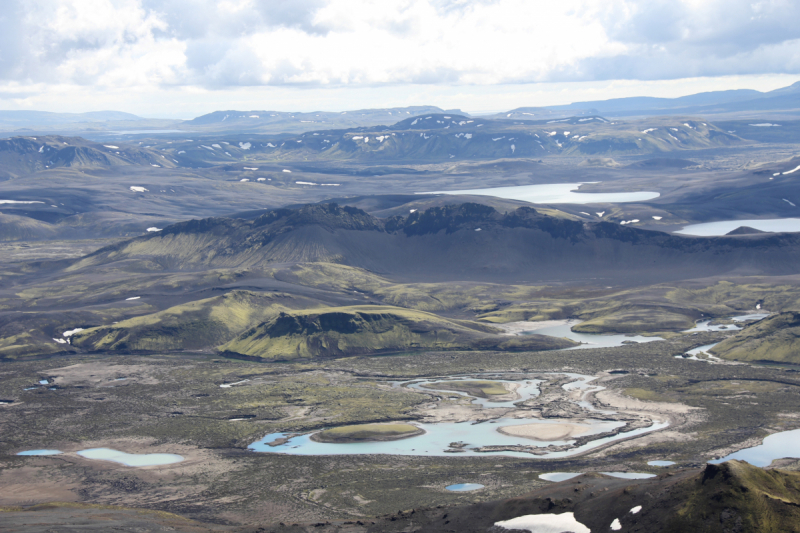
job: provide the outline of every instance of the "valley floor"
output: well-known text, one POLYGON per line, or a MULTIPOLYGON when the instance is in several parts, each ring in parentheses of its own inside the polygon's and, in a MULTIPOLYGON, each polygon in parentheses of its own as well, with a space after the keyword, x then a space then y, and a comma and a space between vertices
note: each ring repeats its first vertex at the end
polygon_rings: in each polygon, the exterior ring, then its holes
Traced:
MULTIPOLYGON (((662 474, 665 468, 648 466, 648 460, 671 460, 678 468, 700 469, 706 461, 758 443, 768 434, 800 427, 800 379, 795 369, 683 359, 674 356, 716 340, 724 333, 703 332, 668 340, 610 348, 528 353, 450 352, 336 359, 310 363, 256 363, 196 354, 140 356, 72 356, 4 363, 0 397, 14 402, 0 406, 0 422, 4 429, 0 449, 0 505, 17 517, 22 508, 54 502, 126 507, 173 513, 224 529, 277 524, 356 523, 405 509, 455 505, 517 496, 546 485, 539 473, 623 471, 662 474), (497 456, 441 457, 378 455, 306 456, 252 452, 247 445, 278 431, 304 433, 315 429, 363 422, 418 421, 437 408, 471 420, 469 402, 386 385, 388 380, 455 375, 479 375, 493 371, 536 377, 548 371, 597 375, 604 390, 590 398, 597 407, 671 420, 669 427, 573 457, 554 459, 497 456), (183 455, 185 461, 171 465, 136 467, 82 458, 73 451, 104 446, 132 453, 170 453, 183 455), (22 450, 52 448, 66 452, 62 455, 25 457, 14 455, 22 450), (456 483, 480 483, 486 487, 476 492, 448 492, 444 487, 456 483)), ((564 379, 545 383, 531 405, 567 419, 578 414, 561 387, 564 379)), ((21 526, 13 531, 38 531, 21 526)))

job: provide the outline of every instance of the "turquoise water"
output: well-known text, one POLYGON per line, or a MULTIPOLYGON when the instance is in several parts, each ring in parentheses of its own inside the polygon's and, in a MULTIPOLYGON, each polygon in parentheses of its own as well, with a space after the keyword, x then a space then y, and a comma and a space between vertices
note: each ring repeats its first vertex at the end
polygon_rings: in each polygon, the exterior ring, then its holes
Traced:
POLYGON ((651 200, 658 197, 660 193, 647 191, 635 192, 589 193, 577 192, 583 183, 569 183, 567 184, 550 184, 474 189, 417 193, 422 194, 471 195, 488 196, 544 204, 560 204, 565 203, 576 204, 637 202, 651 200))
POLYGON ((800 218, 785 218, 781 219, 761 219, 721 221, 690 225, 683 228, 673 233, 697 236, 722 236, 739 227, 745 226, 767 232, 796 232, 800 231, 800 218))
POLYGON ((481 489, 485 486, 481 484, 471 483, 463 483, 461 484, 455 484, 447 486, 446 490, 458 492, 471 491, 481 489))
MULTIPOLYGON (((395 441, 347 443, 324 443, 311 440, 311 434, 299 435, 288 433, 272 433, 248 446, 256 452, 283 453, 297 455, 390 454, 394 455, 459 456, 502 455, 506 456, 551 458, 566 457, 587 451, 607 443, 667 427, 668 423, 655 423, 651 426, 598 439, 566 451, 553 451, 534 456, 528 453, 511 451, 479 452, 474 448, 489 446, 515 446, 524 445, 539 448, 545 448, 550 445, 570 445, 574 440, 558 441, 539 441, 500 433, 498 428, 531 424, 548 424, 575 423, 576 420, 511 418, 499 418, 481 423, 462 422, 428 423, 413 423, 426 432, 421 435, 395 441), (450 443, 466 443, 461 452, 453 452, 450 443), (272 442, 284 438, 289 440, 281 445, 269 446, 272 442)), ((590 428, 583 436, 601 434, 623 426, 623 422, 586 419, 576 421, 590 428)), ((562 387, 566 390, 581 390, 600 389, 589 384, 595 377, 576 374, 558 373, 576 379, 562 387)), ((516 381, 498 380, 521 385, 518 390, 523 399, 539 394, 538 385, 543 380, 526 379, 516 381)), ((453 377, 405 382, 409 387, 419 389, 426 383, 433 384, 448 381, 488 379, 484 376, 453 377)), ((513 402, 494 402, 484 399, 472 399, 485 408, 513 406, 513 402)))
MULTIPOLYGON (((293 437, 287 443, 277 446, 268 446, 268 442, 291 435, 282 433, 272 434, 250 445, 251 450, 261 452, 284 453, 295 455, 391 454, 397 455, 455 456, 508 455, 522 457, 534 457, 530 454, 521 452, 477 452, 472 448, 495 445, 525 445, 543 448, 551 444, 558 445, 568 444, 573 441, 537 441, 520 437, 502 434, 496 429, 503 427, 532 424, 561 424, 566 420, 511 419, 498 419, 495 424, 488 423, 474 424, 469 422, 428 424, 422 423, 413 424, 425 431, 422 435, 400 440, 379 442, 329 443, 316 442, 310 439, 311 434, 293 437), (454 442, 463 442, 469 445, 460 453, 446 452, 454 442)), ((621 422, 611 421, 585 421, 592 428, 582 436, 603 433, 625 425, 621 422)), ((541 457, 552 457, 567 456, 570 452, 552 452, 541 457)), ((584 445, 581 450, 589 449, 594 446, 584 445)))
POLYGON ((675 462, 671 461, 656 460, 654 461, 649 461, 647 464, 650 466, 666 467, 669 466, 676 464, 675 462))
POLYGON ((64 453, 59 450, 51 449, 38 449, 34 450, 29 450, 17 453, 16 455, 21 456, 43 456, 58 455, 64 453))
POLYGON ((800 458, 800 429, 788 431, 773 434, 765 437, 761 445, 746 449, 740 450, 720 459, 709 461, 709 463, 716 464, 731 460, 738 460, 745 461, 755 466, 762 467, 770 465, 773 460, 783 458, 800 458))

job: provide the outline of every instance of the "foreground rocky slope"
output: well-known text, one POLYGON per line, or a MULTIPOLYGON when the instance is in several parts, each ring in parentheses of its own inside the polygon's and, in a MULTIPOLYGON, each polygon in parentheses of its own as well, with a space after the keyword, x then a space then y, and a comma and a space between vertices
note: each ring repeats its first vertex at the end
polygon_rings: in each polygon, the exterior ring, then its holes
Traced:
MULTIPOLYGON (((542 488, 521 497, 454 508, 412 510, 381 518, 360 531, 407 531, 413 523, 413 531, 424 532, 502 533, 510 530, 495 526, 494 523, 529 515, 574 513, 574 519, 586 527, 581 531, 680 532, 787 532, 800 531, 800 473, 775 470, 764 470, 739 461, 732 461, 719 465, 707 465, 702 472, 688 470, 667 474, 651 480, 627 480, 611 478, 600 474, 589 474, 542 488)), ((305 531, 300 528, 278 527, 274 531, 305 531)))

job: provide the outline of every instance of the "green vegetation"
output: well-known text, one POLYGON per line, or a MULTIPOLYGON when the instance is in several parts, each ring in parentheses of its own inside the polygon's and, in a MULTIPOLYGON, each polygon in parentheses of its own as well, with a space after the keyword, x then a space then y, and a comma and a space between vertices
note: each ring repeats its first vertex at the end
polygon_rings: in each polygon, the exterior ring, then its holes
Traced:
POLYGON ((90 328, 73 336, 73 346, 94 350, 149 351, 161 351, 206 348, 227 342, 252 324, 278 315, 281 311, 312 304, 303 298, 281 293, 255 293, 247 291, 233 291, 222 296, 186 303, 152 314, 128 319, 112 325, 90 328))
POLYGON ((312 435, 312 439, 320 442, 337 443, 360 442, 372 442, 403 439, 424 433, 424 431, 414 425, 399 423, 392 423, 390 424, 370 424, 343 426, 330 429, 312 435))
POLYGON ((423 387, 432 389, 462 391, 476 397, 485 398, 492 396, 499 396, 509 394, 508 390, 504 388, 501 382, 482 380, 474 381, 448 381, 426 385, 423 387))
POLYGON ((691 484, 680 486, 681 495, 673 494, 673 498, 684 497, 685 501, 666 525, 664 532, 705 531, 782 532, 795 531, 800 520, 800 473, 775 470, 764 470, 739 461, 730 461, 720 465, 708 465, 704 473, 691 484), (719 529, 706 528, 710 518, 715 521, 719 529))
POLYGON ((749 326, 712 348, 711 352, 720 357, 727 359, 745 361, 767 361, 800 364, 800 312, 788 311, 767 318, 749 326))
POLYGON ((677 400, 673 398, 648 389, 638 388, 624 388, 624 393, 629 396, 643 401, 664 402, 676 402, 677 400))
POLYGON ((484 324, 460 320, 446 319, 430 313, 389 306, 353 306, 336 308, 312 309, 281 313, 273 319, 248 330, 234 340, 220 347, 223 352, 269 359, 286 360, 327 356, 336 356, 429 349, 440 350, 475 349, 512 351, 563 348, 575 345, 573 341, 542 336, 511 337, 495 335, 496 330, 484 324))
POLYGON ((589 319, 572 327, 573 331, 584 333, 633 333, 667 331, 680 331, 688 329, 694 326, 694 320, 686 315, 668 311, 663 309, 655 308, 634 307, 621 309, 598 317, 589 319))

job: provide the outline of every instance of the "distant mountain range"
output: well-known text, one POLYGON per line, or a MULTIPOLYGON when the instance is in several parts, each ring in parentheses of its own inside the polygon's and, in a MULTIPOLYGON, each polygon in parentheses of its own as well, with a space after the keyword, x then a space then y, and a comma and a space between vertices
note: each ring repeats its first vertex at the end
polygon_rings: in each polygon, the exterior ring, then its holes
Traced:
POLYGON ((92 123, 114 121, 140 121, 145 119, 136 115, 118 111, 102 111, 82 113, 57 113, 41 111, 13 110, 0 111, 0 126, 23 128, 34 126, 50 126, 81 123, 92 123))
MULTIPOLYGON (((601 114, 605 116, 643 116, 680 114, 685 115, 703 115, 775 111, 800 113, 800 81, 790 86, 767 92, 743 89, 700 93, 677 98, 632 97, 598 101, 579 102, 561 106, 551 106, 542 108, 550 113, 567 112, 571 115, 578 114, 601 114)), ((521 108, 510 112, 513 113, 523 111, 529 108, 521 108)))
MULTIPOLYGON (((86 113, 54 113, 39 111, 0 111, 0 131, 13 132, 27 131, 40 133, 61 132, 111 131, 122 129, 165 129, 207 134, 239 132, 257 134, 300 133, 324 129, 343 129, 395 124, 403 119, 432 114, 455 114, 467 117, 473 116, 457 109, 445 110, 435 106, 411 106, 405 107, 366 109, 338 112, 291 112, 260 110, 243 111, 239 110, 217 111, 188 120, 149 119, 118 111, 102 111, 86 113)), ((577 102, 566 105, 535 107, 522 107, 500 113, 481 115, 481 118, 495 120, 535 120, 600 115, 608 117, 634 117, 668 115, 702 116, 723 115, 767 116, 775 113, 800 115, 800 81, 790 86, 767 92, 746 89, 706 92, 675 98, 633 97, 596 101, 577 102)))

